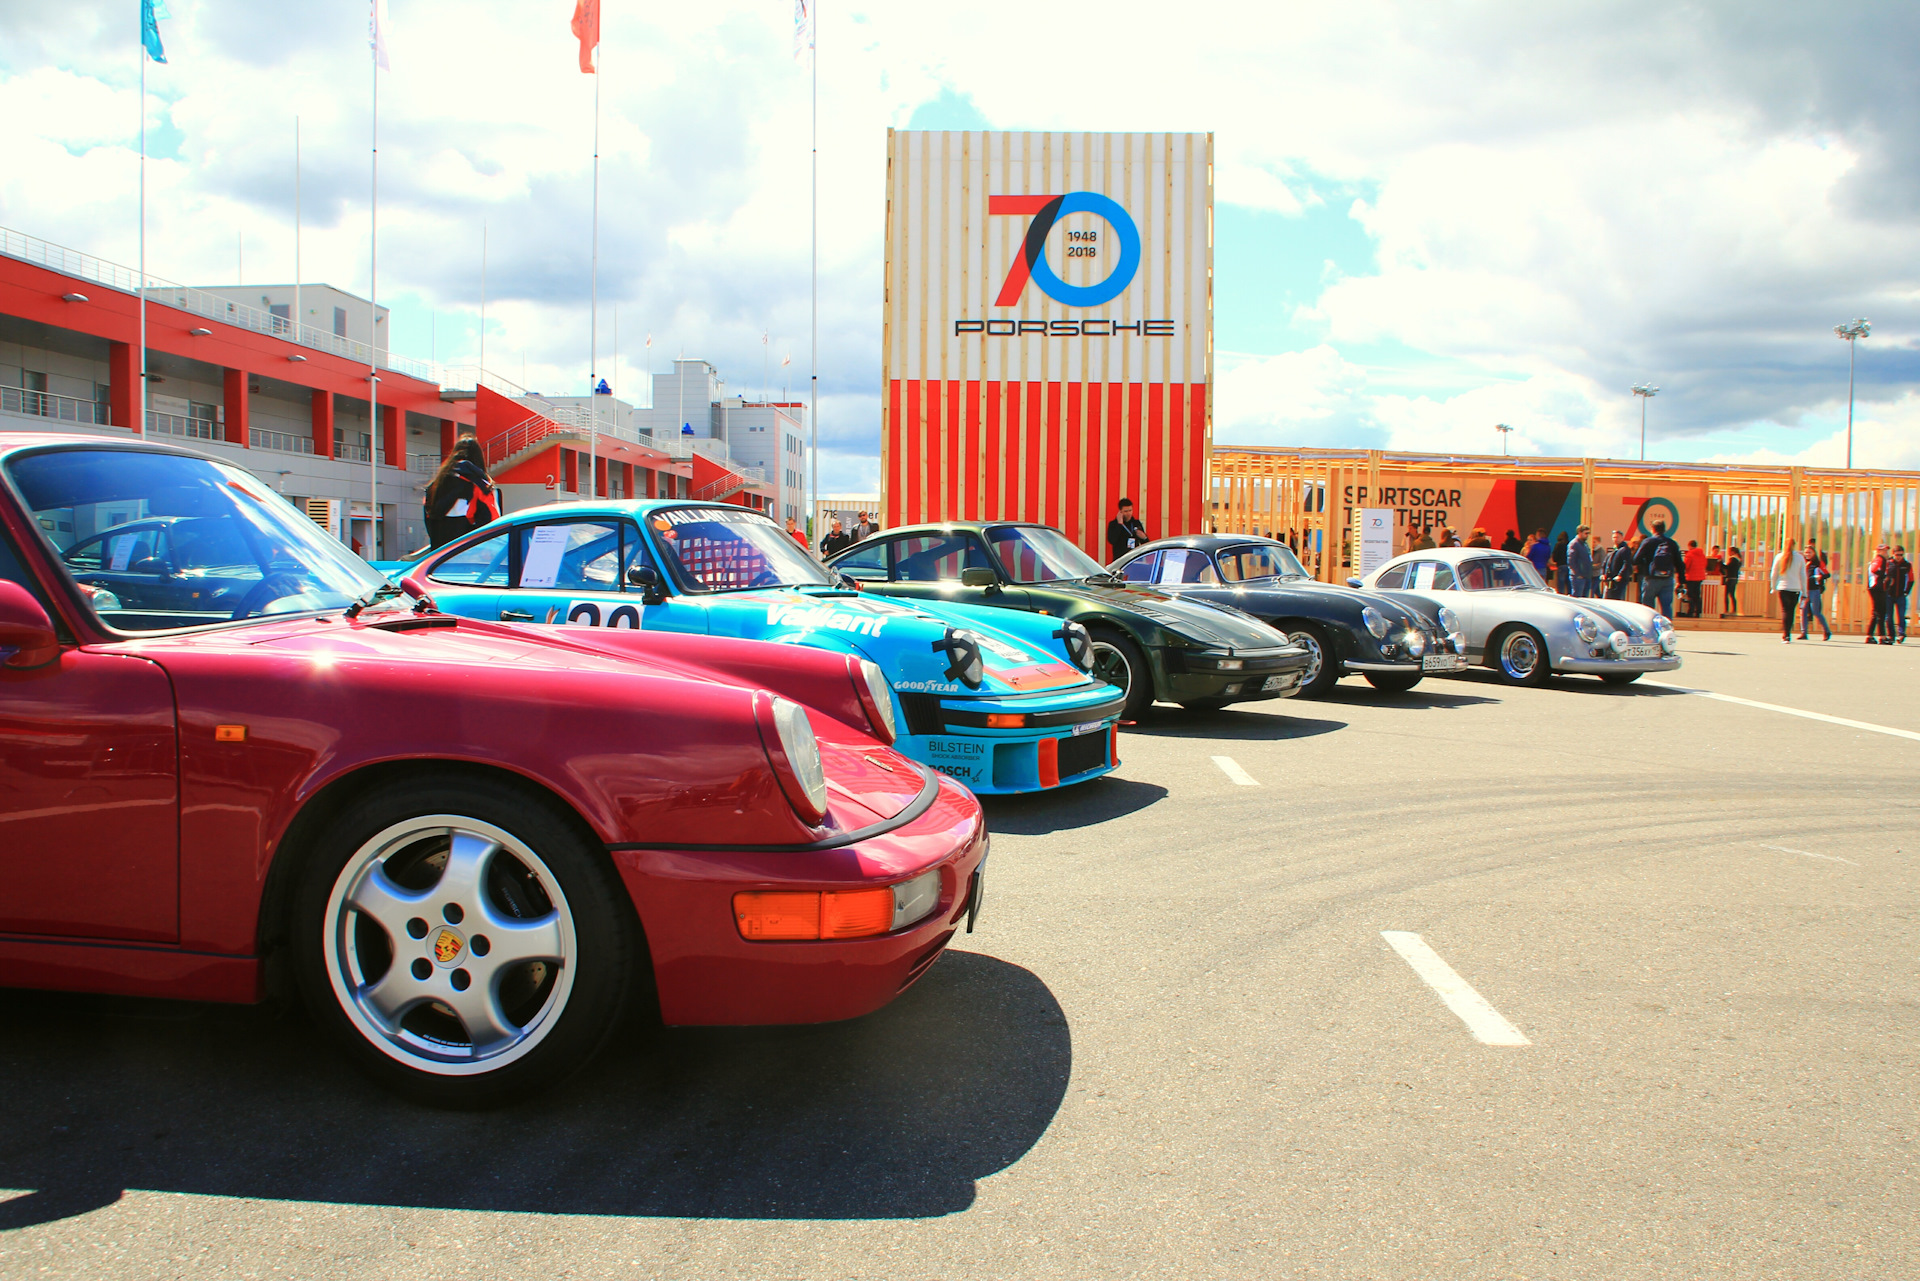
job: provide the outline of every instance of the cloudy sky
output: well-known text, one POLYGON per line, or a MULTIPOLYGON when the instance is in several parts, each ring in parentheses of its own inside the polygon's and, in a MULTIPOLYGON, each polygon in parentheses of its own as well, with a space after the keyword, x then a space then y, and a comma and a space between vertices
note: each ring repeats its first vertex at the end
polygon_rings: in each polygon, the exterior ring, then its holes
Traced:
MULTIPOLYGON (((820 349, 826 489, 877 488, 884 143, 886 127, 1213 131, 1217 134, 1217 440, 1497 452, 1496 421, 1512 424, 1514 451, 1630 457, 1639 451, 1635 381, 1660 385, 1648 419, 1651 457, 1840 462, 1848 354, 1831 327, 1859 315, 1875 326, 1860 350, 1856 462, 1920 467, 1920 7, 1754 3, 1104 5, 825 3, 820 36, 820 349)), ((621 392, 638 395, 649 352, 657 370, 680 351, 714 360, 735 390, 804 385, 808 356, 808 77, 792 57, 792 0, 658 4, 603 0, 600 338, 609 364, 617 308, 621 392)), ((487 227, 488 366, 549 395, 581 390, 587 371, 592 78, 578 73, 569 0, 390 0, 393 68, 381 78, 381 300, 393 307, 396 350, 453 361, 478 352, 482 226, 487 227)), ((277 283, 293 275, 293 120, 302 122, 304 277, 366 292, 369 94, 366 0, 169 0, 168 66, 149 68, 149 269, 186 284, 277 283)), ((0 225, 124 263, 135 260, 139 0, 13 0, 0 14, 0 225)))

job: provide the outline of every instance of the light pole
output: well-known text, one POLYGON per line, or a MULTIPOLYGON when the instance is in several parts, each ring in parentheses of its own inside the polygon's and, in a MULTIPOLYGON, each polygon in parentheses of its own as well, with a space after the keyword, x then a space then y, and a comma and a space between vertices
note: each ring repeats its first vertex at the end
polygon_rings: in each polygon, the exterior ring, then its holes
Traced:
POLYGON ((1659 388, 1649 383, 1635 384, 1631 389, 1632 393, 1641 398, 1642 412, 1642 419, 1640 453, 1640 461, 1646 461, 1646 401, 1658 393, 1659 388))
POLYGON ((1503 456, 1508 456, 1508 441, 1510 434, 1514 429, 1509 425, 1502 423, 1495 425, 1494 429, 1502 434, 1502 448, 1503 456))
POLYGON ((1863 318, 1857 318, 1849 323, 1833 327, 1835 335, 1849 343, 1849 407, 1846 442, 1846 468, 1852 469, 1852 443, 1854 404, 1854 357, 1856 340, 1871 335, 1871 323, 1863 318))

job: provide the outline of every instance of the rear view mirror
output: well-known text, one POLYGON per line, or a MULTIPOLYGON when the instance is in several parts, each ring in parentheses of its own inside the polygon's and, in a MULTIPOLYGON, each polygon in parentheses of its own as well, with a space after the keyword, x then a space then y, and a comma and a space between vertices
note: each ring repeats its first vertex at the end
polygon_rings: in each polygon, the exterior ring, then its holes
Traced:
POLYGON ((997 577, 993 569, 980 567, 970 567, 961 569, 960 581, 963 586, 972 587, 992 587, 997 585, 997 577))
POLYGON ((31 668, 45 665, 58 657, 59 645, 51 620, 42 606, 25 588, 11 581, 0 580, 0 664, 10 668, 31 668))
POLYGON ((159 558, 149 556, 133 562, 128 568, 128 572, 137 574, 159 576, 164 576, 168 573, 166 563, 159 558))
POLYGON ((649 587, 658 587, 659 578, 656 570, 649 566, 641 565, 635 565, 630 567, 627 573, 627 580, 630 585, 649 587))
POLYGON ((1350 577, 1346 579, 1346 585, 1352 588, 1361 588, 1363 585, 1362 579, 1355 577, 1350 577))

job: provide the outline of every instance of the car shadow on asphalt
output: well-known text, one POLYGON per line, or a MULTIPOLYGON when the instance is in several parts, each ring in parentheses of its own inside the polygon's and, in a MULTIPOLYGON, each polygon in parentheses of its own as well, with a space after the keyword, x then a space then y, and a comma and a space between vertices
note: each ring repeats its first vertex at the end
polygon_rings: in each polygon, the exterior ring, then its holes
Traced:
POLYGON ((355 1073, 302 1015, 249 1008, 16 992, 0 994, 0 1015, 10 1030, 0 1060, 8 1123, 0 1134, 0 1186, 30 1190, 0 1204, 0 1231, 49 1222, 114 1203, 128 1189, 280 1200, 531 1213, 780 1219, 908 1218, 952 1214, 972 1205, 976 1181, 1018 1161, 1046 1131, 1064 1096, 1073 1060, 1067 1019, 1047 987, 1032 972, 983 954, 953 950, 889 1007, 859 1020, 811 1027, 732 1029, 632 1028, 577 1077, 511 1109, 473 1114, 430 1111, 385 1094, 355 1073))
POLYGON ((1315 699, 1317 703, 1330 706, 1351 705, 1386 706, 1401 708, 1442 710, 1468 706, 1498 703, 1500 699, 1436 684, 1436 678, 1429 678, 1410 690, 1402 693, 1391 693, 1375 689, 1364 682, 1336 684, 1328 693, 1315 699))
POLYGON ((1168 795, 1167 787, 1108 775, 1062 789, 1019 795, 989 795, 980 797, 990 830, 994 834, 1039 835, 1089 826, 1130 815, 1157 803, 1168 795))
POLYGON ((1131 735, 1165 738, 1197 738, 1245 741, 1298 739, 1316 736, 1347 728, 1348 721, 1316 718, 1305 714, 1320 704, 1293 699, 1280 703, 1269 701, 1247 705, 1246 711, 1235 705, 1216 711, 1192 710, 1166 705, 1153 706, 1132 726, 1122 730, 1119 742, 1121 758, 1125 759, 1127 738, 1131 735))
MULTIPOLYGON (((1684 696, 1684 691, 1638 682, 1622 685, 1612 684, 1591 675, 1571 673, 1553 675, 1542 689, 1611 697, 1684 696)), ((1444 678, 1451 684, 1466 686, 1482 685, 1497 690, 1515 689, 1492 670, 1471 670, 1444 678)), ((1669 680, 1677 673, 1663 672, 1656 679, 1669 680)), ((1472 701, 1499 701, 1490 699, 1465 696, 1472 701)))

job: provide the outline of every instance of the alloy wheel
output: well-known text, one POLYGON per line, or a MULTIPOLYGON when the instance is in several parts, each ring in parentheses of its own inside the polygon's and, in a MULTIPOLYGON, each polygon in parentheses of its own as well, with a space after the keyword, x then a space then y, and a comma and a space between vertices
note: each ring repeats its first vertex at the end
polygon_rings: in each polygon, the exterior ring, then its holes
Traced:
POLYGON ((371 1045, 408 1067, 434 1075, 467 1075, 493 1071, 526 1055, 554 1028, 572 992, 577 946, 572 911, 552 869, 528 846, 503 829, 471 817, 439 813, 402 820, 371 837, 350 856, 336 878, 325 914, 324 954, 328 977, 341 1008, 371 1045))
POLYGON ((1516 681, 1527 681, 1534 677, 1542 658, 1539 644, 1532 633, 1523 629, 1518 629, 1508 634, 1501 644, 1499 660, 1503 673, 1509 678, 1516 681))

